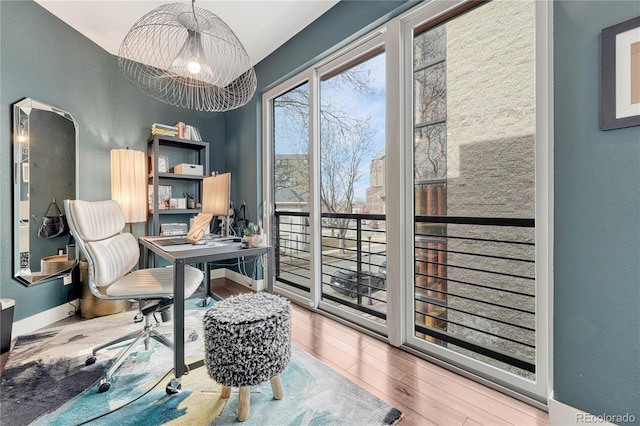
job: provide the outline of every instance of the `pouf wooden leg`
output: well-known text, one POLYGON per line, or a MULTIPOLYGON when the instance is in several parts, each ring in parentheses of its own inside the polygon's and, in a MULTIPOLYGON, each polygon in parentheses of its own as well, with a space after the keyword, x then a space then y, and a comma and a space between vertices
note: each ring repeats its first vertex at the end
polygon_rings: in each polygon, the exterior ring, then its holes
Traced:
POLYGON ((231 394, 232 390, 232 388, 228 386, 222 386, 221 395, 222 398, 229 398, 231 394))
POLYGON ((237 417, 238 421, 244 421, 249 418, 250 410, 250 386, 243 386, 239 388, 238 414, 237 417))
POLYGON ((279 374, 277 375, 270 379, 272 389, 274 397, 274 399, 278 400, 282 398, 283 396, 283 389, 279 374))

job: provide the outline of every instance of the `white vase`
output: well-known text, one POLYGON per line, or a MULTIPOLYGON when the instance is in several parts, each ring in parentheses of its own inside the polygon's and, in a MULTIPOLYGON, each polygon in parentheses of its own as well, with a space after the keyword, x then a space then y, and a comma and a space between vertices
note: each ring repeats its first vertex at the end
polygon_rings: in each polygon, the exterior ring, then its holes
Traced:
POLYGON ((263 241, 263 235, 259 234, 257 234, 252 236, 252 245, 255 246, 260 246, 264 244, 263 241))

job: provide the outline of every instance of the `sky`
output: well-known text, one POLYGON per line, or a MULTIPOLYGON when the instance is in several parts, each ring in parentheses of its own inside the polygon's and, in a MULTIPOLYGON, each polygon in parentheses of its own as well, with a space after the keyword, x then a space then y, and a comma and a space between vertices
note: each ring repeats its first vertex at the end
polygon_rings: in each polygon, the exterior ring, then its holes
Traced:
MULTIPOLYGON (((371 144, 371 155, 364 159, 360 166, 364 176, 356 184, 356 200, 366 200, 366 189, 369 185, 369 163, 385 146, 385 101, 384 97, 385 57, 384 53, 369 59, 359 66, 369 71, 374 94, 362 94, 344 83, 334 84, 323 82, 321 86, 321 99, 328 99, 335 107, 340 108, 351 117, 370 120, 371 127, 375 134, 371 144)), ((295 151, 302 136, 303 130, 300 125, 293 125, 290 120, 284 121, 284 114, 276 112, 275 123, 276 142, 275 147, 276 154, 283 154, 300 153, 295 151)))

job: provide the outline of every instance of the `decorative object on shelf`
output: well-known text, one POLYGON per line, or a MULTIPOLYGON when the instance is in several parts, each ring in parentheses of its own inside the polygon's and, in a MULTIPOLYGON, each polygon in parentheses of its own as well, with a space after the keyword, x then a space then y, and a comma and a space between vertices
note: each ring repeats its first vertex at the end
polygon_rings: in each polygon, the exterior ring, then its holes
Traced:
MULTIPOLYGON (((169 204, 171 197, 172 191, 172 187, 168 185, 158 185, 158 210, 164 210, 169 208, 169 204)), ((154 211, 153 203, 154 193, 153 185, 149 184, 148 189, 149 196, 148 197, 148 202, 149 210, 154 211)))
POLYGON ((168 156, 163 155, 159 155, 158 158, 158 172, 163 173, 165 173, 169 171, 169 160, 168 156))
MULTIPOLYGON (((157 171, 160 173, 165 173, 169 172, 170 167, 169 166, 169 157, 165 155, 158 155, 158 164, 157 171)), ((155 168, 153 155, 149 155, 150 163, 150 170, 153 172, 155 168)))
POLYGON ((170 208, 173 209, 186 209, 187 207, 187 199, 185 198, 171 198, 170 201, 170 208))
POLYGON ((119 66, 125 77, 146 94, 165 103, 184 108, 202 111, 219 112, 235 109, 246 104, 254 94, 257 84, 256 75, 246 51, 236 36, 226 23, 210 11, 196 7, 193 0, 191 5, 176 3, 163 5, 146 14, 134 24, 122 42, 119 52, 119 66))
POLYGON ((603 29, 601 33, 601 130, 610 130, 640 125, 640 16, 634 18, 613 26, 603 29))
POLYGON ((187 201, 187 208, 190 209, 195 209, 196 207, 195 198, 195 194, 186 193, 185 191, 184 196, 186 197, 187 201))
POLYGON ((125 223, 145 222, 147 218, 147 209, 145 205, 147 177, 146 157, 145 152, 126 149, 115 149, 111 151, 111 193, 112 199, 117 201, 120 205, 125 216, 125 223))
POLYGON ((194 164, 181 163, 176 165, 172 169, 173 173, 197 176, 203 176, 203 170, 204 170, 202 165, 194 164))

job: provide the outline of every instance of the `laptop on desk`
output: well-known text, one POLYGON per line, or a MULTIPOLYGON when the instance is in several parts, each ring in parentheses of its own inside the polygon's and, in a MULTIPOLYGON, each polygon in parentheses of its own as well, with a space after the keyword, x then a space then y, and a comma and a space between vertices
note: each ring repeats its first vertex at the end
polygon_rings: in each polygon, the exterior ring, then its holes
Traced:
POLYGON ((193 243, 187 241, 186 236, 184 237, 170 237, 159 239, 155 239, 152 241, 155 245, 164 247, 165 246, 183 245, 187 244, 191 244, 193 243))
POLYGON ((183 237, 170 237, 159 239, 154 239, 152 242, 158 246, 164 247, 191 244, 193 244, 201 240, 205 237, 205 232, 214 215, 205 213, 199 213, 196 217, 192 226, 188 234, 183 237))
MULTIPOLYGON (((163 247, 173 246, 188 245, 196 245, 186 240, 186 237, 166 237, 152 240, 153 244, 163 247)), ((242 240, 238 237, 224 236, 217 236, 206 240, 208 241, 206 245, 211 245, 221 243, 239 242, 242 240)))

